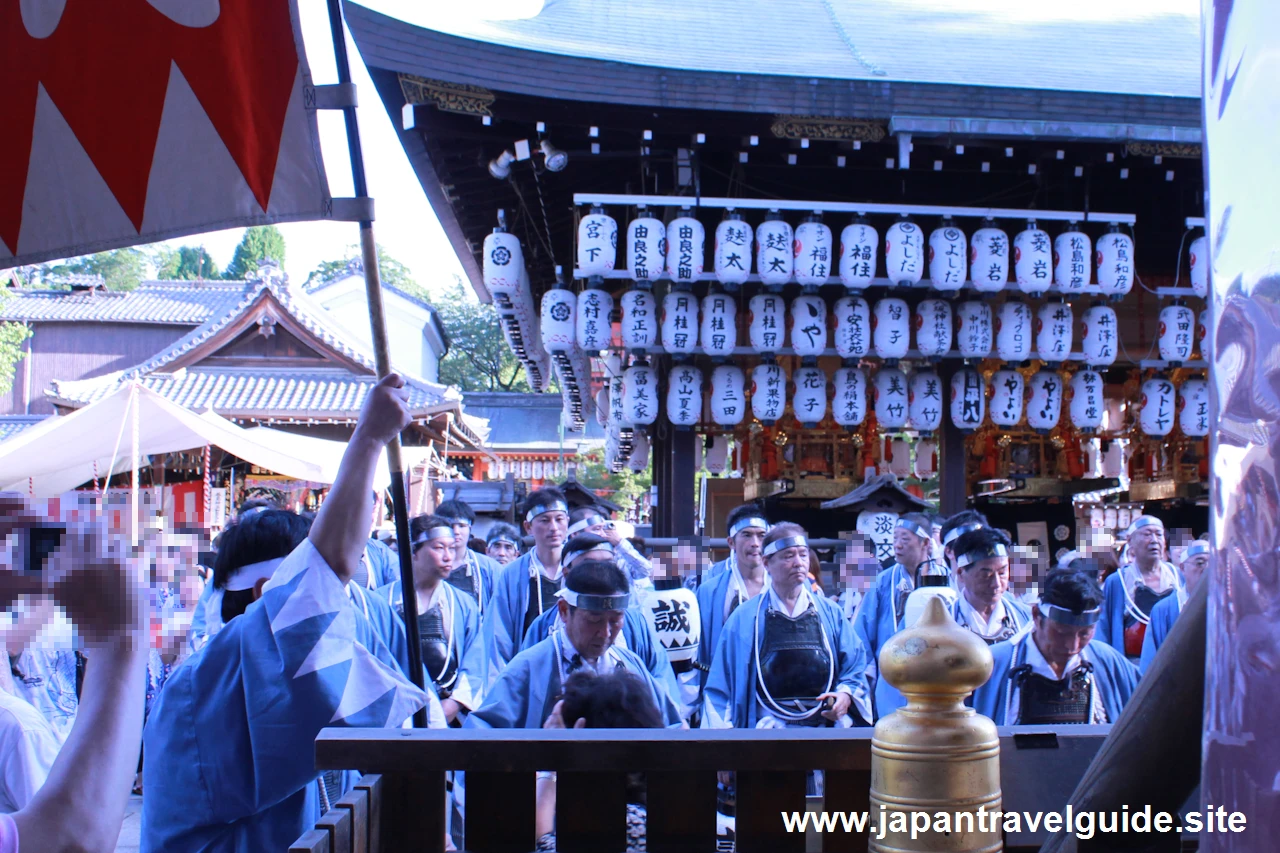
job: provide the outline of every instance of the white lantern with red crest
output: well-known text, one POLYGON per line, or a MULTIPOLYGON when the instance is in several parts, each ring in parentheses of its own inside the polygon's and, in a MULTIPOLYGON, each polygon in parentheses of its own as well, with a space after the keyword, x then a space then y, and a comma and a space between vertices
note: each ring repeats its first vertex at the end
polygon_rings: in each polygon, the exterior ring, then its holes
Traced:
POLYGON ((701 415, 703 397, 702 390, 703 377, 700 369, 688 364, 673 365, 667 376, 668 387, 666 399, 666 412, 668 420, 677 427, 687 427, 697 423, 701 415))
POLYGON ((704 269, 705 247, 705 230, 702 224, 690 214, 689 208, 684 208, 679 217, 672 220, 667 226, 667 274, 674 283, 690 284, 698 280, 704 269))
POLYGON ((956 371, 951 380, 951 391, 950 412, 953 424, 963 432, 971 432, 981 427, 985 417, 986 388, 981 374, 975 368, 965 367, 956 371))
POLYGON ((782 295, 774 293, 759 293, 749 301, 749 342, 754 351, 763 355, 770 356, 780 351, 784 345, 786 318, 786 305, 782 295))
POLYGON ((870 308, 866 300, 859 296, 846 296, 837 300, 833 308, 836 322, 835 335, 835 347, 838 354, 842 359, 853 360, 865 357, 870 351, 872 337, 871 333, 870 308))
POLYGON ((577 299, 573 292, 558 283, 543 295, 540 318, 540 332, 543 349, 549 353, 568 353, 577 348, 575 314, 577 299))
POLYGON ((1134 283, 1135 262, 1134 243, 1131 237, 1121 231, 1118 225, 1112 223, 1108 232, 1097 240, 1095 256, 1097 283, 1103 294, 1115 300, 1121 299, 1129 293, 1134 283))
POLYGON ((733 365, 719 365, 713 369, 711 378, 710 411, 712 420, 716 425, 729 426, 741 423, 745 415, 746 402, 745 389, 745 377, 741 368, 733 365))
POLYGON ((923 434, 930 434, 940 428, 944 414, 945 406, 941 379, 931 371, 915 372, 910 378, 908 399, 909 407, 909 424, 923 434))
POLYGON ((606 214, 600 205, 591 206, 590 212, 580 219, 578 228, 577 257, 578 273, 584 277, 604 276, 613 271, 616 264, 617 236, 617 224, 613 217, 606 214))
POLYGON ((931 233, 929 240, 929 269, 932 288, 943 292, 955 292, 962 288, 966 280, 968 248, 966 239, 962 230, 956 226, 949 217, 944 217, 941 225, 931 233))
POLYGON ((1084 313, 1082 319, 1082 347, 1085 363, 1093 367, 1101 367, 1113 365, 1116 359, 1118 343, 1118 330, 1116 312, 1109 306, 1097 300, 1084 313))
POLYGON ((684 359, 697 352, 699 323, 698 324, 699 303, 695 295, 688 289, 673 289, 664 296, 661 329, 661 337, 664 350, 678 360, 684 359))
POLYGON ((644 287, 661 278, 665 270, 666 258, 666 225, 660 220, 649 216, 642 206, 638 211, 639 216, 628 225, 627 235, 628 267, 631 278, 644 287))
POLYGON ((910 414, 909 383, 905 372, 893 367, 883 367, 876 374, 874 379, 875 395, 875 413, 879 427, 884 430, 900 430, 906 426, 910 414))
POLYGON ((794 371, 792 377, 794 392, 792 407, 794 415, 804 428, 813 429, 827 414, 827 376, 820 368, 813 366, 801 366, 794 371))
POLYGON ((907 303, 902 299, 894 297, 885 297, 875 303, 872 320, 873 343, 876 354, 886 360, 897 360, 906 357, 909 350, 911 316, 907 303))
POLYGON ((833 417, 837 424, 847 427, 860 426, 865 420, 867 409, 867 381, 865 372, 857 367, 842 367, 836 371, 833 378, 834 394, 832 401, 833 417))
POLYGON ((983 221, 981 228, 974 232, 970 239, 969 259, 970 263, 970 277, 977 291, 993 293, 1004 289, 1008 281, 1010 248, 1008 234, 996 226, 994 220, 988 218, 983 221))
POLYGON ((1176 299, 1162 309, 1159 316, 1159 331, 1158 346, 1161 357, 1172 367, 1177 367, 1192 358, 1196 329, 1196 315, 1181 299, 1176 299))
POLYGON ((1139 421, 1142 432, 1150 437, 1163 437, 1169 435, 1175 420, 1176 392, 1173 384, 1167 377, 1157 376, 1144 381, 1141 389, 1142 393, 1139 421))
POLYGON ((1200 358, 1206 360, 1211 359, 1212 349, 1212 343, 1209 333, 1210 329, 1209 320, 1209 312, 1207 308, 1198 314, 1197 325, 1197 337, 1199 344, 1200 358))
POLYGON ((996 371, 991 377, 992 397, 990 404, 991 419, 994 425, 1006 428, 1014 427, 1021 421, 1023 414, 1025 391, 1025 383, 1021 374, 1016 371, 1007 369, 996 371))
POLYGON ((612 336, 611 315, 613 308, 613 298, 608 292, 602 289, 603 279, 593 276, 589 281, 589 286, 578 297, 576 311, 576 335, 579 348, 585 352, 592 353, 607 349, 610 345, 612 336))
POLYGON ((770 211, 763 222, 756 228, 756 268, 761 280, 766 287, 776 291, 792 280, 794 267, 794 236, 791 226, 783 220, 776 211, 770 211))
POLYGON ((1104 381, 1100 373, 1086 368, 1074 374, 1070 380, 1071 398, 1069 409, 1069 415, 1073 426, 1082 433, 1090 433, 1095 431, 1101 426, 1105 412, 1104 389, 1104 381))
POLYGON ((713 358, 720 359, 731 356, 737 344, 736 300, 731 295, 724 293, 709 293, 702 301, 701 338, 701 345, 704 352, 713 358))
POLYGON ((850 293, 858 293, 870 285, 877 271, 878 248, 879 238, 877 231, 862 218, 858 217, 854 222, 844 228, 841 235, 839 273, 842 282, 850 293))
POLYGON ((1040 359, 1051 365, 1057 365, 1069 359, 1073 343, 1074 323, 1074 311, 1061 297, 1051 297, 1038 310, 1035 325, 1036 352, 1040 359))
POLYGON ((1081 231, 1076 223, 1071 222, 1066 229, 1054 239, 1054 281, 1062 292, 1069 297, 1082 293, 1091 282, 1092 244, 1088 235, 1081 231))
POLYGON ((807 289, 816 288, 827 283, 830 276, 834 251, 832 230, 821 221, 821 215, 815 212, 795 229, 794 240, 794 252, 795 280, 807 289))
POLYGON ((920 281, 924 272, 925 256, 924 236, 921 228, 904 217, 890 226, 885 235, 885 250, 886 274, 892 285, 914 285, 920 281))
POLYGON ((766 425, 771 425, 783 416, 786 405, 786 377, 781 367, 774 363, 760 363, 752 370, 752 391, 751 404, 754 417, 766 425))
POLYGON ((1037 296, 1049 290, 1053 282, 1053 245, 1048 233, 1038 228, 1035 220, 1028 220, 1027 228, 1014 237, 1014 264, 1015 278, 1020 289, 1028 295, 1037 296))
POLYGON ((983 359, 989 357, 993 346, 993 313, 989 303, 972 300, 961 303, 957 309, 959 320, 957 338, 957 348, 964 359, 983 359))
POLYGON ((996 320, 996 349, 1000 358, 1008 363, 1019 363, 1028 360, 1031 356, 1033 340, 1033 323, 1030 309, 1024 302, 1010 300, 1001 305, 996 320))
POLYGON ((622 384, 622 422, 635 426, 651 425, 655 422, 659 408, 658 401, 658 380, 656 371, 648 364, 641 363, 630 366, 624 373, 622 384))
POLYGON ((1182 431, 1188 437, 1199 438, 1209 435, 1209 391, 1207 381, 1201 378, 1189 378, 1183 383, 1179 396, 1179 424, 1182 431))
POLYGON ((748 278, 751 272, 753 229, 737 212, 729 211, 717 227, 715 234, 714 259, 714 268, 717 279, 728 291, 736 291, 748 278))
POLYGON ((1190 274, 1191 286, 1196 296, 1202 298, 1206 298, 1208 294, 1210 261, 1207 237, 1202 235, 1192 241, 1190 247, 1190 274))
POLYGON ((826 305, 824 300, 816 294, 802 294, 793 300, 790 307, 790 323, 789 327, 791 344, 795 354, 804 358, 813 358, 819 356, 826 349, 828 334, 826 305))
POLYGON ((917 305, 914 318, 914 324, 916 331, 917 348, 922 356, 935 361, 939 360, 951 350, 954 329, 951 306, 947 301, 940 299, 924 299, 917 305))
POLYGON ((635 355, 643 355, 657 344, 659 327, 656 297, 651 290, 637 289, 628 290, 621 298, 621 334, 624 347, 635 355))
POLYGON ((1038 432, 1045 433, 1056 427, 1060 420, 1064 386, 1062 377, 1055 372, 1043 370, 1033 375, 1030 381, 1030 394, 1027 404, 1027 420, 1029 425, 1038 432))

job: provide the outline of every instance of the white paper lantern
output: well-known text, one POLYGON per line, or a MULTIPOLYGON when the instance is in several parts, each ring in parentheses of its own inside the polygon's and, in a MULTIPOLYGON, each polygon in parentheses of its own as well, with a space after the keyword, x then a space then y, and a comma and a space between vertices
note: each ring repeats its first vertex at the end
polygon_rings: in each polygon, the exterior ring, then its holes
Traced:
POLYGON ((1079 371, 1073 375, 1070 382, 1071 396, 1069 414, 1073 427, 1082 432, 1094 432, 1101 426, 1105 412, 1104 389, 1104 380, 1098 372, 1086 369, 1079 371))
POLYGON ((1150 437, 1164 437, 1170 433, 1175 419, 1175 391, 1173 383, 1165 377, 1157 376, 1143 382, 1140 415, 1140 425, 1143 433, 1150 437))
POLYGON ((1035 221, 1029 221, 1026 229, 1018 234, 1014 240, 1014 261, 1015 277, 1019 287, 1023 292, 1034 296, 1044 293, 1051 287, 1053 280, 1053 249, 1049 234, 1037 227, 1035 221))
POLYGON ((579 295, 576 308, 576 328, 578 344, 583 351, 593 353, 606 349, 610 346, 612 333, 610 319, 613 308, 613 299, 609 293, 601 289, 590 287, 579 295))
POLYGON ((620 429, 628 429, 635 425, 628 418, 628 412, 624 405, 626 381, 626 371, 624 370, 611 380, 608 387, 609 395, 609 424, 615 425, 620 429))
POLYGON ((1158 345, 1161 358, 1175 367, 1192 358, 1196 326, 1196 317, 1194 312, 1179 299, 1161 309, 1159 317, 1159 332, 1158 345))
POLYGON ((666 412, 668 420, 676 426, 689 426, 699 422, 702 406, 702 373, 697 367, 686 364, 672 366, 667 378, 668 386, 666 401, 666 412))
POLYGON ((1013 363, 1027 361, 1031 356, 1033 340, 1031 311, 1025 303, 1013 299, 1001 305, 996 320, 996 349, 1000 358, 1006 362, 1013 363))
POLYGON ((835 302, 834 309, 836 323, 835 336, 835 347, 840 357, 847 360, 865 357, 869 353, 871 345, 871 333, 870 308, 865 299, 857 296, 845 296, 835 302))
POLYGON ((752 393, 751 404, 754 417, 766 425, 770 425, 782 417, 786 406, 786 377, 781 367, 775 364, 763 363, 757 365, 752 372, 752 393))
POLYGON ((885 367, 879 370, 874 378, 875 396, 875 413, 879 427, 883 430, 899 430, 906 426, 910 414, 909 383, 905 373, 897 368, 885 367))
POLYGON ((703 226, 696 218, 683 214, 672 221, 667 225, 667 273, 673 282, 682 283, 691 283, 699 279, 704 267, 705 231, 703 226))
POLYGON ((701 343, 704 352, 712 357, 721 358, 732 355, 737 343, 736 299, 727 293, 710 293, 702 300, 701 343))
POLYGON ((976 289, 982 292, 998 292, 1006 286, 1008 280, 1010 248, 1008 235, 994 224, 994 220, 988 219, 983 222, 982 227, 973 233, 970 239, 969 259, 970 263, 970 277, 976 289))
POLYGON ((1206 379, 1190 378, 1183 383, 1179 396, 1179 425, 1185 436, 1197 438, 1209 435, 1209 389, 1206 379))
POLYGON ((1197 320, 1197 337, 1200 343, 1199 350, 1201 359, 1207 360, 1211 358, 1212 352, 1212 343, 1209 333, 1210 329, 1209 320, 1209 311, 1207 308, 1199 313, 1197 320))
POLYGON ((826 303, 819 295, 803 294, 793 300, 790 307, 790 338, 795 354, 804 357, 817 357, 826 349, 828 333, 826 303))
POLYGON ((1097 240, 1095 257, 1097 282, 1102 293, 1114 299, 1119 299, 1128 294, 1133 286, 1135 265, 1134 243, 1131 237, 1120 231, 1118 226, 1113 225, 1110 230, 1097 240))
POLYGON ((872 510, 864 510, 859 514, 855 523, 855 530, 866 535, 875 543, 876 552, 875 556, 877 560, 882 562, 894 556, 893 541, 898 514, 893 512, 872 510))
POLYGON ((910 377, 909 390, 909 421, 912 427, 923 433, 932 433, 940 427, 944 413, 945 406, 940 378, 934 372, 917 372, 910 377))
POLYGON ((1054 372, 1042 370, 1033 375, 1030 381, 1030 394, 1027 404, 1027 421, 1032 428, 1041 432, 1046 432, 1056 427, 1060 419, 1063 394, 1063 382, 1061 376, 1054 372))
POLYGON ((634 437, 632 443, 632 449, 625 466, 634 472, 641 472, 648 469, 650 453, 650 441, 647 433, 639 430, 634 437))
POLYGON ((804 428, 814 428, 826 416, 827 406, 827 376, 819 367, 803 366, 795 370, 792 377, 794 392, 792 408, 796 418, 804 428))
POLYGON ((483 279, 490 292, 497 290, 511 290, 519 287, 524 265, 521 243, 516 236, 505 230, 496 229, 485 237, 483 251, 483 279))
POLYGON ((607 380, 604 388, 603 386, 597 393, 595 399, 597 423, 602 427, 606 427, 609 423, 609 409, 610 392, 609 387, 610 383, 607 380))
POLYGON ((1091 282, 1092 245, 1089 236, 1080 231, 1075 223, 1071 223, 1066 230, 1058 235, 1054 241, 1054 281, 1065 295, 1080 294, 1091 282))
POLYGON ((661 278, 665 270, 667 244, 666 240, 666 226, 662 221, 647 215, 642 215, 628 224, 627 238, 629 271, 632 279, 638 282, 652 282, 661 278))
POLYGON ((1095 367, 1114 365, 1117 352, 1117 319, 1115 309, 1096 301, 1083 314, 1081 327, 1082 335, 1082 347, 1086 364, 1095 367))
POLYGON ((720 365, 713 369, 711 379, 710 406, 711 418, 715 424, 725 426, 740 424, 745 416, 745 377, 741 368, 731 365, 720 365))
POLYGON ((603 276, 614 270, 616 263, 617 235, 617 223, 612 217, 604 213, 601 207, 593 206, 590 213, 582 217, 579 222, 577 248, 578 272, 584 276, 603 276))
POLYGON ((909 308, 904 300, 894 297, 887 297, 876 301, 872 319, 873 343, 876 354, 884 359, 897 360, 905 357, 909 349, 909 332, 911 320, 909 308))
POLYGON ((621 298, 621 334, 624 347, 633 352, 642 355, 657 344, 658 333, 657 302, 655 295, 650 290, 632 289, 623 294, 621 298))
POLYGON ((827 283, 831 272, 833 253, 833 236, 830 227, 821 222, 817 216, 812 216, 796 228, 794 238, 795 280, 804 287, 817 287, 827 283))
POLYGON ((630 367, 625 371, 622 386, 622 419, 625 423, 633 425, 649 425, 655 422, 658 411, 658 383, 656 370, 647 364, 638 364, 630 367))
POLYGON ((1073 343, 1074 325, 1074 313, 1072 307, 1057 297, 1046 302, 1039 308, 1035 322, 1035 331, 1036 351, 1040 359, 1051 364, 1058 364, 1069 359, 1073 343))
POLYGON ((904 218, 890 226, 885 235, 886 274, 893 285, 914 285, 921 280, 924 269, 924 236, 922 230, 910 220, 904 218))
POLYGON ((1112 529, 1127 528, 1128 524, 1119 524, 1119 512, 1117 508, 1106 507, 1103 512, 1103 524, 1104 528, 1112 529))
POLYGON ((722 434, 713 437, 710 446, 707 450, 705 460, 705 465, 709 473, 716 475, 722 474, 728 468, 729 446, 728 436, 722 434))
POLYGON ((949 218, 944 218, 942 225, 931 233, 929 240, 929 268, 932 287, 936 290, 946 292, 953 292, 961 289, 966 281, 968 248, 964 232, 953 224, 949 218))
POLYGON ((1208 296, 1210 261, 1207 236, 1201 235, 1191 242, 1189 253, 1191 286, 1197 297, 1204 298, 1208 296))
POLYGON ((992 395, 990 406, 992 423, 998 426, 1007 428, 1016 426, 1022 420, 1025 392, 1025 383, 1021 374, 1012 370, 999 370, 994 373, 991 379, 992 395))
POLYGON ((855 367, 842 367, 836 371, 833 378, 834 392, 832 403, 834 421, 841 426, 850 427, 860 426, 865 419, 867 408, 867 383, 865 371, 855 367))
POLYGON ((743 220, 741 215, 730 211, 718 225, 715 234, 714 259, 714 270, 718 281, 730 290, 734 290, 748 279, 751 269, 753 229, 743 220))
POLYGON ((959 319, 957 338, 957 346, 962 357, 968 359, 980 359, 989 357, 993 346, 993 311, 988 303, 977 301, 967 301, 960 304, 957 310, 959 319))
POLYGON ((986 391, 982 376, 973 368, 965 367, 956 371, 951 380, 951 393, 950 412, 953 424, 963 432, 972 432, 982 425, 985 415, 986 391))
POLYGON ((902 438, 894 438, 885 442, 888 450, 885 456, 887 471, 900 478, 904 478, 910 475, 911 469, 911 453, 910 444, 902 438))
POLYGON ((696 352, 698 347, 698 323, 699 303, 695 295, 687 290, 673 290, 664 295, 661 328, 661 338, 663 346, 667 353, 680 357, 686 357, 696 352))
POLYGON ((767 218, 756 229, 757 256, 756 265, 761 281, 770 288, 778 288, 792 280, 794 265, 794 236, 791 226, 780 218, 776 213, 771 212, 767 218))
POLYGON ((930 479, 938 473, 938 445, 936 440, 930 439, 924 439, 917 443, 913 454, 912 471, 917 478, 923 480, 930 479))
POLYGON ((771 356, 781 350, 784 344, 786 303, 781 295, 772 293, 759 293, 749 301, 749 339, 751 347, 758 353, 771 356))
POLYGON ((856 293, 870 285, 877 271, 877 265, 879 236, 874 228, 864 222, 856 221, 843 229, 841 236, 839 272, 842 283, 852 293, 856 293))
POLYGON ((953 336, 953 318, 950 304, 942 299, 925 299, 917 305, 914 320, 917 342, 917 348, 924 357, 937 360, 951 351, 953 336))
POLYGON ((573 292, 562 287, 553 287, 543 295, 540 320, 540 331, 543 348, 547 353, 564 353, 571 352, 577 347, 575 318, 576 296, 573 292))

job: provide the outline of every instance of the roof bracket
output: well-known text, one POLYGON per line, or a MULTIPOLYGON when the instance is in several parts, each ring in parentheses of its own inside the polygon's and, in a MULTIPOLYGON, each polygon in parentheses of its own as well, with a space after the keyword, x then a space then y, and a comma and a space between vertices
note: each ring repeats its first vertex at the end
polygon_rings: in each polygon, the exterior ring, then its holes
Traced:
POLYGON ((358 106, 357 92, 355 83, 345 83, 320 85, 304 87, 304 105, 307 109, 318 110, 333 110, 358 106))
POLYGON ((356 197, 354 198, 334 198, 330 199, 326 218, 337 221, 373 222, 374 218, 374 199, 367 197, 356 197))

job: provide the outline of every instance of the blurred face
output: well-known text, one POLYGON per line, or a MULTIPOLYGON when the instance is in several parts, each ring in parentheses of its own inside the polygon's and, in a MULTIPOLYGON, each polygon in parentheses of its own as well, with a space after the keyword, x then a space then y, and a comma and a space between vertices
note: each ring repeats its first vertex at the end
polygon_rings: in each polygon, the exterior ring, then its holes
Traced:
POLYGON ((808 577, 810 566, 809 549, 804 545, 779 550, 768 557, 765 564, 773 586, 780 592, 790 591, 804 583, 808 577))
POLYGON ((875 558, 873 549, 861 542, 854 542, 841 553, 839 560, 839 575, 842 587, 861 592, 865 592, 873 582, 880 568, 880 564, 875 558))
POLYGON ((416 547, 413 554, 413 565, 415 577, 423 579, 432 578, 441 580, 447 579, 453 570, 455 555, 454 550, 455 540, 447 535, 428 541, 416 547))
POLYGON ((1159 526, 1152 523, 1134 532, 1129 538, 1129 546, 1131 557, 1142 566, 1151 566, 1164 558, 1165 550, 1165 531, 1159 526))
POLYGON ((488 545, 486 549, 486 554, 501 565, 506 565, 516 559, 519 555, 517 547, 512 543, 502 540, 498 540, 488 545))
POLYGON ((960 570, 957 575, 958 580, 971 602, 992 605, 1007 591, 1009 583, 1009 561, 1007 557, 997 557, 979 561, 960 570))
POLYGON ((1096 625, 1081 627, 1065 625, 1042 616, 1038 606, 1033 606, 1034 626, 1034 639, 1041 652, 1049 663, 1063 668, 1073 656, 1080 653, 1092 639, 1096 631, 1096 625))
POLYGON ((765 532, 757 528, 746 528, 736 533, 731 542, 740 570, 753 570, 760 567, 762 559, 761 554, 765 532))
POLYGON ((568 525, 568 514, 562 511, 556 510, 539 514, 530 522, 524 522, 525 531, 534 538, 536 546, 555 549, 561 547, 564 543, 566 538, 568 525))
POLYGON ((1203 575, 1208 566, 1210 554, 1198 554, 1183 562, 1182 567, 1186 586, 1189 590, 1193 588, 1203 575))
POLYGON ((567 635, 575 649, 585 658, 593 660, 599 658, 615 641, 624 621, 624 611, 594 611, 571 607, 564 600, 558 603, 561 617, 565 623, 567 635))
POLYGON ((930 540, 923 538, 904 528, 899 527, 894 530, 893 544, 895 559, 902 565, 908 569, 914 569, 927 559, 930 549, 930 540))

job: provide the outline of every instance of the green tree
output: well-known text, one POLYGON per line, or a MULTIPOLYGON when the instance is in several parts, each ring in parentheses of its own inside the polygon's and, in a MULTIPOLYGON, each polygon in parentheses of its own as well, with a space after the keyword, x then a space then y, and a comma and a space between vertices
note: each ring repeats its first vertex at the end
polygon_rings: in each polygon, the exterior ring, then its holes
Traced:
POLYGON ((439 382, 456 386, 464 391, 531 391, 522 366, 516 359, 505 341, 496 312, 492 306, 481 304, 456 276, 451 285, 432 295, 431 301, 451 341, 450 350, 439 364, 439 382))
POLYGON ((99 275, 110 290, 133 290, 146 277, 149 260, 148 252, 138 247, 128 247, 43 265, 41 269, 41 279, 70 275, 99 275))
MULTIPOLYGON (((23 323, 0 323, 0 394, 8 392, 12 387, 16 365, 23 358, 22 344, 31 334, 30 329, 23 323)), ((0 291, 0 305, 9 297, 0 291)))
POLYGON ((243 279, 258 269, 259 262, 265 259, 272 259, 283 268, 285 259, 285 243, 282 233, 273 225, 249 227, 235 250, 232 260, 224 274, 225 279, 243 279))
POLYGON ((578 451, 576 472, 577 480, 587 488, 603 492, 605 497, 627 510, 631 509, 642 496, 649 491, 652 484, 651 467, 641 472, 634 472, 628 468, 616 473, 609 470, 604 461, 605 452, 602 446, 598 445, 578 451))
MULTIPOLYGON (((423 299, 430 299, 427 290, 418 284, 413 277, 408 267, 390 255, 383 246, 376 246, 379 265, 379 276, 381 282, 423 299)), ((360 257, 358 245, 352 244, 347 246, 344 258, 321 262, 310 274, 306 281, 306 286, 317 284, 340 274, 346 270, 350 262, 360 257)))
POLYGON ((164 280, 195 280, 219 278, 221 277, 216 263, 203 246, 182 246, 175 250, 168 247, 160 248, 153 257, 153 262, 156 268, 156 278, 164 280))

